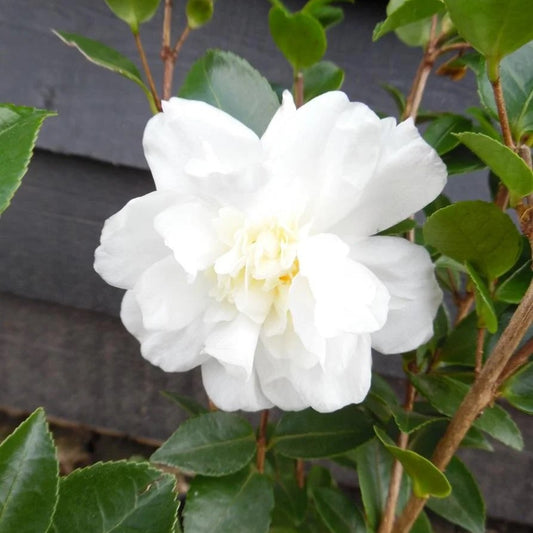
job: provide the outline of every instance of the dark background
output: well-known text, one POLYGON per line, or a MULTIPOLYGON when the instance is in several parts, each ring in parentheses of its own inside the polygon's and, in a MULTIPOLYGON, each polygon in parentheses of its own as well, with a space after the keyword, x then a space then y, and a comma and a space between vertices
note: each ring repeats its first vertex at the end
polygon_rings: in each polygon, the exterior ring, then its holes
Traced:
MULTIPOLYGON (((196 372, 168 375, 146 363, 140 356, 137 342, 125 331, 117 317, 122 291, 109 287, 92 270, 93 255, 104 220, 133 198, 151 191, 153 185, 142 154, 141 136, 150 112, 142 91, 128 80, 91 64, 52 34, 51 28, 80 34, 103 42, 138 62, 134 42, 126 25, 116 20, 102 0, 3 0, 0 7, 0 101, 57 110, 60 115, 45 122, 31 167, 9 210, 0 219, 0 405, 29 411, 42 404, 50 414, 86 424, 122 431, 136 436, 165 439, 175 428, 181 416, 158 392, 165 388, 206 400, 196 372)), ((407 93, 421 53, 403 46, 392 34, 373 44, 370 35, 375 24, 384 17, 385 3, 361 0, 355 5, 345 5, 346 20, 329 32, 329 48, 326 56, 347 71, 344 89, 352 100, 364 101, 374 109, 394 114, 394 104, 379 83, 391 83, 407 93)), ((217 0, 213 22, 193 34, 185 44, 176 69, 175 91, 193 61, 210 48, 221 48, 242 55, 271 81, 286 86, 291 84, 291 70, 273 44, 267 29, 268 0, 217 0)), ((533 425, 519 415, 528 451, 521 454, 499 447, 495 455, 479 452, 464 455, 481 482, 491 516, 533 524, 533 425)), ((422 105, 424 109, 461 111, 477 103, 474 80, 470 76, 458 83, 432 77, 422 105)), ((488 198, 484 173, 450 178, 447 193, 455 199, 488 198)), ((141 34, 158 85, 163 75, 159 56, 162 9, 151 22, 141 27, 141 34)), ((398 376, 399 358, 376 356, 375 365, 392 379, 398 376)), ((183 2, 175 1, 173 39, 184 29, 183 2)), ((296 8, 304 2, 287 3, 296 8)))

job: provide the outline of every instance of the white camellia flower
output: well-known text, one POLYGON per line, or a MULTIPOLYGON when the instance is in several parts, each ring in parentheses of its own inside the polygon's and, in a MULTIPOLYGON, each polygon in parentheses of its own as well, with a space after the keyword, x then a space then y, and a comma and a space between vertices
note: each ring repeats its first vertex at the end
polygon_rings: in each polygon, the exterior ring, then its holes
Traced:
POLYGON ((321 95, 297 110, 289 93, 285 92, 282 105, 261 138, 237 120, 206 103, 175 98, 163 103, 163 112, 148 121, 143 140, 145 154, 154 178, 156 191, 133 200, 105 223, 94 267, 109 284, 126 289, 120 315, 127 329, 140 341, 143 357, 168 372, 185 371, 201 364, 204 387, 215 404, 225 410, 257 410, 277 406, 287 411, 310 407, 325 413, 365 399, 371 381, 371 347, 385 354, 412 350, 432 337, 432 322, 442 298, 427 250, 401 238, 375 235, 425 206, 442 191, 446 178, 445 165, 421 137, 410 119, 397 125, 393 118, 381 119, 362 103, 352 103, 341 91, 321 95))

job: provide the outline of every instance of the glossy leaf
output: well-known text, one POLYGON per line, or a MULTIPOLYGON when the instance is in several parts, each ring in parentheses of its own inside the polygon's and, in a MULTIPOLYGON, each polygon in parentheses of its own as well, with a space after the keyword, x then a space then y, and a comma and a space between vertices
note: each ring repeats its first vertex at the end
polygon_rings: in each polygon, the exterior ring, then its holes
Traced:
POLYGON ((442 0, 405 0, 398 8, 391 12, 385 20, 377 24, 374 29, 372 38, 374 42, 387 33, 405 25, 415 22, 444 11, 445 7, 442 0))
POLYGON ((387 435, 380 428, 375 427, 375 432, 378 438, 386 449, 401 463, 405 471, 411 478, 413 482, 413 491, 416 496, 424 498, 430 495, 440 498, 447 497, 451 491, 451 487, 445 475, 430 461, 422 456, 411 450, 403 449, 397 446, 390 444, 387 435))
POLYGON ((366 528, 363 515, 351 500, 343 493, 337 489, 321 487, 312 490, 312 494, 315 501, 317 510, 322 519, 331 533, 362 533, 366 528))
POLYGON ((272 117, 279 106, 279 100, 266 79, 246 61, 232 53, 215 50, 210 50, 192 66, 179 92, 179 96, 187 99, 204 101, 226 112, 250 128, 259 136, 263 134, 272 117))
POLYGON ((192 29, 197 29, 208 23, 212 18, 214 10, 214 0, 188 0, 186 6, 186 13, 188 26, 192 29))
POLYGON ((453 457, 445 472, 446 476, 451 484, 452 490, 451 494, 447 498, 441 499, 430 498, 427 503, 427 507, 434 512, 449 521, 473 533, 485 533, 485 508, 482 495, 478 486, 474 478, 470 472, 462 462, 457 457, 453 457))
POLYGON ((465 147, 460 145, 445 154, 443 154, 442 159, 446 165, 449 176, 473 172, 485 168, 486 166, 478 157, 465 147))
POLYGON ((505 383, 502 389, 502 394, 510 404, 520 410, 533 415, 533 362, 526 365, 510 378, 505 383))
POLYGON ((442 420, 442 418, 426 415, 413 411, 405 411, 401 406, 391 406, 391 408, 396 424, 401 431, 405 433, 410 434, 419 429, 438 420, 442 420))
POLYGON ((314 17, 322 26, 325 30, 339 23, 344 19, 344 13, 342 8, 326 5, 323 3, 314 2, 308 3, 303 7, 302 11, 314 17))
POLYGON ((514 152, 499 141, 482 134, 469 132, 457 134, 460 141, 464 144, 482 160, 501 180, 511 191, 520 196, 525 196, 533 192, 533 172, 524 161, 514 152))
POLYGON ((61 480, 58 505, 53 520, 53 524, 50 533, 93 533, 97 531, 101 533, 114 533, 120 531, 149 531, 153 533, 168 533, 173 530, 176 519, 177 504, 174 491, 175 478, 149 466, 145 463, 123 462, 98 463, 83 469, 77 470, 61 480))
POLYGON ((491 333, 495 333, 498 328, 498 321, 495 309, 487 285, 481 277, 467 261, 466 265, 467 271, 473 284, 474 288, 476 307, 476 312, 478 316, 478 327, 485 328, 491 333))
POLYGON ((366 414, 356 406, 350 405, 338 411, 330 413, 319 413, 310 409, 297 412, 286 412, 279 421, 271 441, 277 452, 289 457, 306 459, 326 457, 337 455, 354 448, 371 438, 373 434, 372 423, 366 414))
POLYGON ((48 531, 57 499, 59 478, 58 465, 52 437, 48 430, 43 409, 38 409, 0 444, 0 531, 7 533, 13 532, 22 533, 44 533, 48 531))
POLYGON ((161 391, 162 395, 173 402, 179 406, 184 410, 191 416, 195 416, 208 413, 208 409, 203 406, 195 400, 191 398, 184 396, 178 394, 173 392, 167 391, 161 391))
MULTIPOLYGON (((443 375, 411 375, 410 379, 420 393, 428 399, 435 409, 449 417, 453 416, 469 389, 468 385, 443 375)), ((523 448, 523 440, 519 429, 506 411, 496 404, 484 409, 482 414, 476 419, 473 425, 487 433, 494 438, 515 449, 519 450, 523 448)))
MULTIPOLYGON (((503 59, 500 65, 500 77, 507 111, 511 129, 514 139, 518 140, 527 135, 533 133, 533 74, 533 42, 529 42, 503 59)), ((474 68, 477 77, 478 89, 482 101, 497 121, 498 115, 493 90, 484 68, 474 68)))
POLYGON ((500 301, 508 303, 518 304, 520 303, 532 280, 533 274, 531 260, 529 259, 521 264, 512 274, 500 283, 495 293, 495 298, 500 301))
POLYGON ((413 525, 409 533, 433 533, 433 529, 430 521, 426 513, 422 511, 413 525))
POLYGON ((390 95, 394 102, 397 108, 398 116, 402 115, 405 109, 406 103, 406 98, 404 94, 396 87, 390 84, 383 83, 379 85, 390 95))
POLYGON ((273 515, 273 523, 279 525, 286 523, 290 525, 300 525, 305 518, 308 506, 307 490, 299 487, 295 477, 295 465, 291 465, 292 468, 288 471, 283 472, 279 472, 279 478, 274 487, 274 493, 275 505, 273 515))
POLYGON ((304 101, 307 101, 326 92, 340 89, 344 80, 344 71, 338 67, 333 63, 329 61, 321 61, 303 71, 304 87, 304 101))
POLYGON ((472 129, 472 122, 466 118, 460 115, 448 114, 444 114, 429 124, 423 135, 424 139, 436 150, 440 156, 450 151, 459 144, 459 139, 452 134, 466 131, 472 129))
POLYGON ((140 24, 149 20, 153 17, 159 5, 160 0, 105 0, 106 3, 116 16, 128 24, 133 33, 137 33, 140 24))
POLYGON ((211 476, 223 476, 237 471, 245 467, 251 460, 255 452, 255 435, 252 426, 243 418, 235 414, 218 411, 197 416, 182 423, 169 439, 152 455, 151 461, 169 465, 188 471, 211 476))
POLYGON ((49 111, 27 107, 15 106, 11 104, 0 104, 0 214, 7 208, 28 168, 37 137, 39 131, 45 118, 56 114, 49 111))
POLYGON ((325 31, 320 22, 312 16, 303 12, 291 14, 277 4, 269 11, 269 25, 271 34, 275 43, 292 66, 295 71, 310 67, 322 58, 327 48, 327 44, 325 31))
POLYGON ((493 204, 480 201, 465 201, 453 204, 434 213, 426 222, 424 226, 424 238, 426 243, 436 248, 442 253, 460 262, 468 262, 491 280, 503 274, 513 266, 519 256, 522 244, 519 232, 509 217, 493 204))
POLYGON ((197 533, 249 533, 252 523, 254 533, 265 533, 269 531, 270 519, 270 513, 274 506, 273 488, 267 478, 262 474, 245 470, 227 477, 219 478, 206 478, 198 475, 192 482, 187 497, 187 504, 185 508, 185 531, 197 533))
MULTIPOLYGON (((381 444, 376 437, 358 448, 354 453, 357 463, 357 469, 358 479, 367 520, 371 530, 376 530, 380 522, 387 498, 391 471, 393 463, 393 458, 381 444)), ((402 477, 400 496, 398 502, 397 509, 402 508, 408 495, 407 476, 402 477)))
POLYGON ((99 66, 117 73, 136 83, 142 88, 150 102, 153 102, 150 91, 144 82, 135 64, 126 57, 117 51, 99 42, 76 34, 63 32, 54 30, 54 32, 64 43, 77 49, 90 61, 99 66))
POLYGON ((460 35, 487 58, 492 65, 488 69, 490 78, 494 80, 497 75, 495 67, 502 58, 511 53, 533 39, 533 26, 531 16, 529 16, 531 7, 527 0, 470 0, 466 2, 462 0, 445 0, 448 11, 460 35))
POLYGON ((475 361, 475 357, 477 329, 477 318, 475 313, 470 313, 453 329, 446 339, 441 349, 439 362, 449 365, 457 365, 474 367, 475 361))

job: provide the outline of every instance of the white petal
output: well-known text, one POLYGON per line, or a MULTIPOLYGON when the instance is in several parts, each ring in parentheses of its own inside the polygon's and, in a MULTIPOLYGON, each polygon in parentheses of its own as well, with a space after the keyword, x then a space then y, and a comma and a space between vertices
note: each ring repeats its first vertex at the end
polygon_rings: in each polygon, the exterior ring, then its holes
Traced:
POLYGON ((414 349, 431 338, 433 331, 432 323, 442 299, 442 293, 435 279, 434 268, 428 253, 423 247, 411 243, 404 239, 395 237, 372 237, 354 244, 350 256, 365 265, 375 273, 391 293, 390 309, 387 321, 382 329, 372 334, 372 346, 382 353, 400 353, 414 349))
POLYGON ((254 132, 226 113, 206 103, 178 98, 172 98, 163 104, 163 111, 149 120, 144 133, 143 144, 146 158, 152 172, 157 189, 169 189, 216 199, 221 202, 238 204, 240 198, 246 204, 249 199, 242 197, 258 188, 264 181, 258 166, 262 149, 260 141, 254 132))
POLYGON ((166 372, 179 372, 189 370, 203 363, 209 357, 201 352, 203 343, 209 329, 200 317, 183 329, 175 331, 150 331, 145 329, 142 323, 142 316, 140 308, 135 299, 133 291, 127 291, 123 299, 121 309, 121 318, 126 328, 131 333, 139 340, 143 357, 151 363, 161 368, 166 372))
POLYGON ((381 151, 377 165, 373 175, 357 198, 357 203, 350 214, 329 231, 342 235, 370 236, 399 222, 422 208, 438 196, 446 182, 447 171, 444 164, 435 151, 423 140, 410 118, 393 128, 391 121, 383 121, 380 143, 381 151))
POLYGON ((217 407, 225 411, 234 411, 240 409, 246 411, 255 411, 267 409, 273 406, 271 402, 265 397, 260 388, 255 372, 251 374, 248 378, 237 373, 228 371, 226 367, 215 360, 212 359, 202 365, 202 378, 205 389, 209 397, 217 407))
POLYGON ((170 254, 170 250, 165 245, 160 235, 154 230, 153 221, 157 214, 179 200, 179 195, 172 192, 161 192, 157 191, 130 201, 118 212, 106 221, 102 233, 100 246, 96 249, 94 268, 109 284, 122 288, 131 289, 143 271, 156 262, 170 254))
POLYGON ((388 312, 389 294, 382 282, 366 267, 347 258, 348 246, 335 235, 327 234, 320 234, 309 238, 300 244, 298 254, 301 275, 307 277, 315 302, 315 321, 317 329, 321 336, 329 338, 344 333, 365 333, 378 330, 383 327, 388 312))
POLYGON ((293 120, 296 109, 292 95, 288 90, 284 90, 282 98, 282 104, 274 115, 269 124, 261 139, 263 146, 267 151, 275 148, 275 147, 278 142, 279 137, 289 125, 292 120, 293 120))
POLYGON ((247 378, 251 377, 254 361, 255 351, 256 349, 260 326, 244 315, 239 314, 232 322, 220 322, 215 326, 205 342, 204 351, 222 363, 233 366, 241 374, 247 378))
POLYGON ((204 270, 213 264, 215 260, 223 251, 225 247, 219 241, 212 221, 217 215, 217 211, 212 207, 201 201, 193 201, 178 205, 174 205, 160 213, 155 219, 154 224, 155 228, 163 238, 165 243, 172 251, 176 260, 190 276, 193 280, 199 270, 204 270))
POLYGON ((301 368, 291 359, 278 360, 264 356, 258 359, 258 373, 262 389, 267 397, 276 405, 285 410, 297 410, 311 407, 320 412, 329 412, 337 410, 349 404, 363 401, 370 387, 371 373, 371 359, 370 336, 366 334, 360 335, 346 334, 327 341, 326 367, 318 364, 310 368, 301 368))
POLYGON ((152 330, 165 330, 172 331, 180 329, 190 324, 205 308, 207 304, 207 286, 203 277, 198 277, 193 283, 189 283, 185 272, 171 255, 155 264, 143 273, 133 290, 142 313, 144 328, 152 330))

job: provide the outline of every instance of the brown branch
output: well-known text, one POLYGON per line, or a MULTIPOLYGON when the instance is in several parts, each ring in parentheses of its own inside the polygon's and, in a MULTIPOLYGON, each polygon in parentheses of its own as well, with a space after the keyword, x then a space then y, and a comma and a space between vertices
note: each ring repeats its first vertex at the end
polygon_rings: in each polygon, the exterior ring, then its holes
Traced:
POLYGON ((479 328, 477 331, 476 345, 475 360, 475 366, 474 371, 476 378, 480 373, 482 368, 483 362, 484 342, 485 338, 486 330, 485 328, 479 328))
POLYGON ((182 33, 176 42, 174 47, 173 50, 174 57, 173 58, 175 63, 178 57, 182 47, 189 35, 191 30, 190 26, 187 25, 182 33))
POLYGON ((171 37, 172 5, 172 0, 165 0, 163 25, 162 38, 162 46, 160 56, 164 63, 163 84, 163 99, 166 100, 170 99, 174 64, 172 59, 173 53, 170 47, 171 37))
POLYGON ((530 356, 533 355, 533 338, 530 338, 524 345, 509 361, 504 369, 501 374, 498 383, 498 387, 500 386, 516 372, 521 367, 528 362, 530 356))
POLYGON ((471 47, 470 43, 466 43, 460 42, 462 43, 454 43, 440 47, 435 53, 439 56, 451 51, 460 50, 458 51, 463 51, 471 47))
MULTIPOLYGON (((384 513, 379 528, 378 533, 390 533, 394 525, 395 513, 399 496, 403 471, 402 465, 396 458, 393 464, 386 503, 384 513)), ((409 380, 406 390, 406 399, 404 407, 406 411, 412 411, 416 394, 416 391, 411 382, 409 380)), ((407 433, 401 432, 398 438, 397 444, 400 449, 407 449, 409 437, 407 433)))
MULTIPOLYGON (((533 321, 533 281, 529 287, 523 299, 497 343, 485 365, 451 420, 444 435, 437 445, 432 460, 436 467, 444 471, 470 427, 485 407, 493 401, 497 392, 499 378, 516 348, 533 321)), ((394 529, 395 533, 408 533, 426 502, 428 498, 419 498, 413 495, 398 520, 394 529)))
POLYGON ((297 459, 296 462, 296 469, 295 473, 297 484, 300 489, 303 489, 305 485, 305 476, 304 461, 301 459, 297 459))
POLYGON ((454 326, 457 326, 469 313, 471 308, 474 301, 474 292, 468 292, 460 301, 458 304, 458 311, 454 322, 454 326))
POLYGON ((150 91, 156 107, 158 111, 161 111, 161 103, 153 78, 141 40, 139 32, 138 31, 133 33, 137 49, 139 53, 141 60, 142 65, 147 79, 150 91))
POLYGON ((261 414, 259 429, 258 435, 256 443, 257 449, 257 462, 256 460, 257 468, 259 473, 264 473, 264 467, 266 451, 266 437, 269 414, 269 409, 264 409, 261 414))
POLYGON ((497 108, 499 120, 505 145, 514 150, 516 150, 512 137, 510 126, 506 109, 500 75, 496 80, 491 83, 497 108))

